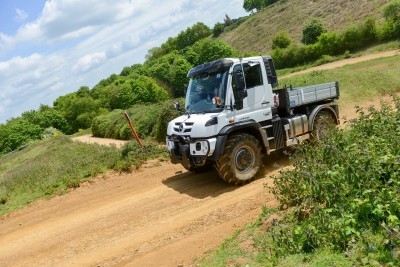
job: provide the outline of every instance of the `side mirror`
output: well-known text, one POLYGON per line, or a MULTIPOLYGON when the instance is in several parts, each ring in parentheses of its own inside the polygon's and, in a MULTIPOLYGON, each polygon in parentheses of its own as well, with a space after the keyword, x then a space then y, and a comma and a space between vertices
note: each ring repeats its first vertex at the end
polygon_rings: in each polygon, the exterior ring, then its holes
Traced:
POLYGON ((240 100, 241 100, 247 97, 248 96, 247 91, 245 88, 245 84, 244 77, 242 71, 236 71, 235 74, 235 79, 237 86, 238 96, 240 100))
POLYGON ((184 94, 186 95, 188 87, 188 85, 186 84, 184 84, 184 94))
POLYGON ((174 108, 179 111, 180 111, 181 107, 180 109, 180 103, 178 102, 174 102, 174 108))

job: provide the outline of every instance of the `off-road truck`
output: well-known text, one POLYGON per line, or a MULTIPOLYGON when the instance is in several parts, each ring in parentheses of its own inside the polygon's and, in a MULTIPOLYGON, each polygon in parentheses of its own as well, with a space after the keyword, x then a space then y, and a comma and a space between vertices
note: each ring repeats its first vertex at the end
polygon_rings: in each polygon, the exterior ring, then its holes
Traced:
POLYGON ((339 124, 339 111, 336 101, 339 97, 339 84, 335 82, 295 88, 291 86, 278 89, 278 80, 272 58, 268 56, 258 57, 220 59, 194 67, 188 72, 189 84, 186 90, 185 107, 185 114, 169 122, 167 132, 166 142, 172 163, 176 164, 180 163, 188 170, 195 172, 203 171, 214 166, 221 178, 230 183, 239 185, 250 181, 254 178, 263 162, 262 157, 268 157, 273 151, 298 144, 308 139, 319 140, 325 135, 328 129, 339 124))

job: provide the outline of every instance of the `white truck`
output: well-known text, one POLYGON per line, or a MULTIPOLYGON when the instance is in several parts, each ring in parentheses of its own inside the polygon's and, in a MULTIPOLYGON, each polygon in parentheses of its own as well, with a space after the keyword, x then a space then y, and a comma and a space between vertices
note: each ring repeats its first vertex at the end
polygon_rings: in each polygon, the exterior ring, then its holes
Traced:
POLYGON ((267 156, 273 151, 297 144, 308 139, 321 139, 328 129, 339 124, 339 110, 336 101, 339 97, 339 84, 335 82, 304 87, 276 89, 278 81, 272 58, 268 56, 259 57, 220 59, 194 67, 188 73, 190 81, 187 89, 185 103, 185 114, 169 122, 167 132, 166 141, 172 164, 181 164, 188 170, 195 172, 201 172, 214 166, 221 178, 230 183, 238 185, 244 184, 254 179, 262 164, 262 156, 267 156))

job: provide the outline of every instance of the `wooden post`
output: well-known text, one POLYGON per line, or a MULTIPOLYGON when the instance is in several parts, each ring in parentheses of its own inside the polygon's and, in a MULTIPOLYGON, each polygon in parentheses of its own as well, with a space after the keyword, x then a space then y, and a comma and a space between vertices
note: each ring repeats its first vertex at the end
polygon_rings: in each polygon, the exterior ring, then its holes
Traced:
POLYGON ((124 115, 129 125, 136 140, 139 144, 142 148, 143 146, 143 144, 137 133, 129 116, 127 112, 125 110, 124 115))

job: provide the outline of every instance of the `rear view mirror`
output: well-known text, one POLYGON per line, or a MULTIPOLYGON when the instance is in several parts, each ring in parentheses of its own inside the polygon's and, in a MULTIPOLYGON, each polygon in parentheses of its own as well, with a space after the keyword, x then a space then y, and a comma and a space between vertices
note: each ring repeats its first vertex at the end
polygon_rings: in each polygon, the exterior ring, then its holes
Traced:
POLYGON ((235 72, 235 79, 237 87, 238 95, 239 99, 241 100, 247 97, 247 90, 245 89, 245 85, 244 76, 242 71, 239 70, 235 72))

